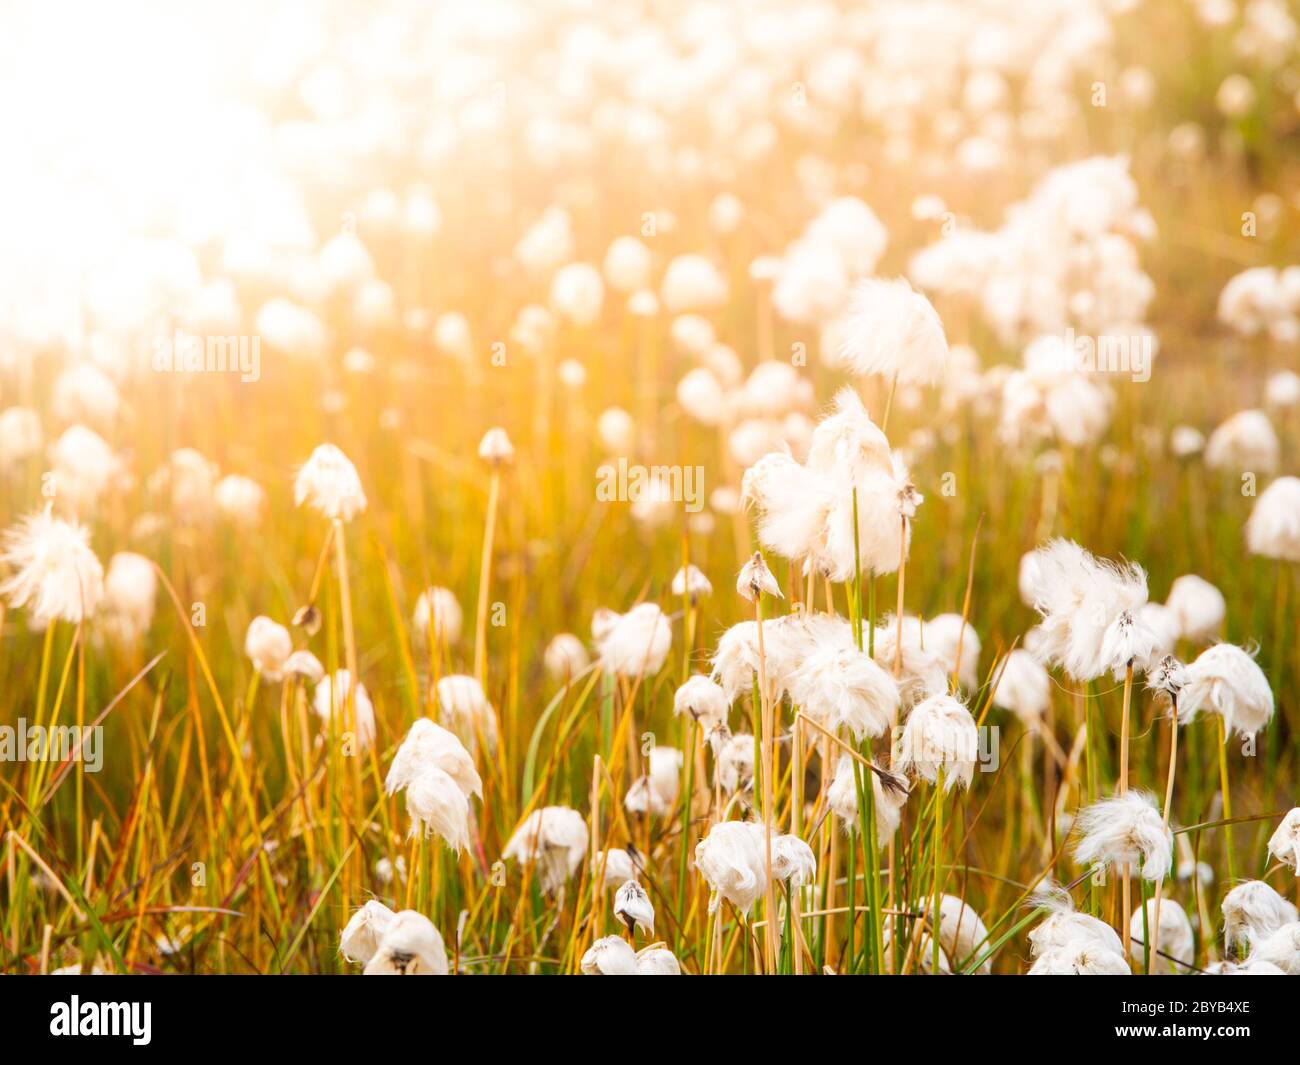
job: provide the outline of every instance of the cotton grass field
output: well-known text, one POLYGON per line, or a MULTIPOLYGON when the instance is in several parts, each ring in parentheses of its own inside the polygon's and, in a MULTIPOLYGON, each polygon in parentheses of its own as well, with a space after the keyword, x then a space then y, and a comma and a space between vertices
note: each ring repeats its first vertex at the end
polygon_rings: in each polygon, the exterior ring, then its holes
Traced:
POLYGON ((1300 974, 1300 581, 1300 10, 1285 0, 963 0, 392 3, 318 5, 130 5, 76 14, 20 3, 1 14, 7 215, 0 270, 0 967, 6 974, 1300 974))

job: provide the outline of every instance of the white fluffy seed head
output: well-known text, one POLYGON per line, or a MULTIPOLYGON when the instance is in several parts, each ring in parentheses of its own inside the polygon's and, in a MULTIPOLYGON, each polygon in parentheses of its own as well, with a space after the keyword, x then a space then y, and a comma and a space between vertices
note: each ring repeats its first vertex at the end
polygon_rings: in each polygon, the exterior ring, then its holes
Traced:
POLYGON ((1300 478, 1287 476, 1277 478, 1266 487, 1256 501, 1246 525, 1246 544, 1251 554, 1291 562, 1300 562, 1300 478))
POLYGON ((1274 712, 1274 698, 1268 679, 1251 654, 1238 646, 1224 643, 1210 647, 1184 669, 1184 682, 1178 705, 1180 722, 1189 723, 1201 712, 1218 713, 1223 719, 1225 737, 1234 730, 1240 737, 1253 736, 1269 724, 1274 712))
MULTIPOLYGON (((1172 613, 1176 620, 1180 637, 1193 642, 1202 642, 1213 639, 1220 634, 1226 615, 1226 602, 1223 593, 1211 583, 1194 574, 1179 576, 1172 584, 1165 605, 1172 613)), ((1300 511, 1296 519, 1300 529, 1300 511)))
POLYGON ((616 675, 634 677, 656 674, 662 666, 671 647, 672 628, 662 610, 655 603, 641 603, 622 615, 607 611, 603 615, 597 632, 597 620, 593 617, 593 634, 596 640, 598 655, 605 670, 616 675))
POLYGON ((567 683, 580 674, 588 667, 590 660, 586 647, 576 635, 569 633, 559 633, 549 643, 544 653, 544 666, 548 674, 555 680, 567 683))
POLYGON ((644 888, 634 879, 627 879, 616 891, 613 903, 614 916, 628 926, 629 933, 639 928, 648 936, 653 936, 655 912, 650 899, 644 888))
MULTIPOLYGON (((352 679, 348 670, 340 668, 332 676, 325 676, 318 682, 313 699, 313 710, 325 726, 336 719, 339 732, 343 734, 349 727, 349 717, 347 709, 347 699, 352 687, 352 679)), ((374 741, 375 731, 375 722, 373 706, 364 685, 358 682, 355 687, 354 706, 356 737, 361 750, 368 749, 374 741)))
POLYGON ((317 447, 308 460, 299 470, 295 482, 295 502, 297 506, 309 505, 331 520, 349 521, 366 508, 367 502, 356 468, 343 452, 335 446, 327 443, 317 447))
POLYGON ((1221 907, 1224 919, 1225 948, 1230 953, 1240 947, 1248 949, 1256 942, 1266 938, 1283 926, 1299 919, 1296 907, 1265 882, 1258 880, 1250 880, 1233 887, 1225 896, 1221 907))
POLYGON ((416 633, 428 641, 431 632, 434 643, 439 646, 454 644, 459 641, 463 627, 463 611, 455 595, 450 589, 442 587, 430 587, 420 594, 416 602, 412 619, 416 633))
POLYGON ((696 674, 690 677, 677 690, 674 696, 674 715, 679 716, 689 715, 707 729, 717 723, 726 721, 730 707, 726 694, 720 685, 706 675, 696 674))
POLYGON ((1268 842, 1268 853, 1279 862, 1290 867, 1300 878, 1300 806, 1289 811, 1282 820, 1268 842))
POLYGON ((1132 790, 1123 794, 1101 800, 1083 809, 1075 820, 1075 828, 1079 836, 1075 849, 1076 860, 1086 866, 1133 866, 1147 880, 1160 880, 1168 874, 1172 860, 1173 838, 1170 829, 1166 827, 1153 797, 1141 791, 1132 790))
POLYGON ((291 636, 285 627, 264 616, 258 616, 251 621, 246 634, 244 650, 256 669, 268 681, 275 682, 282 679, 286 662, 293 650, 291 636))
POLYGON ((447 773, 433 765, 426 765, 419 768, 406 788, 407 809, 412 821, 411 835, 438 836, 457 854, 470 846, 468 798, 459 783, 447 773))
POLYGON ((1195 950, 1193 928, 1186 913, 1176 900, 1163 897, 1159 908, 1160 924, 1158 937, 1155 929, 1156 911, 1155 898, 1147 900, 1144 908, 1139 908, 1132 914, 1130 922, 1130 956, 1136 964, 1141 965, 1147 955, 1144 946, 1149 931, 1151 944, 1157 953, 1150 953, 1150 970, 1152 974, 1175 974, 1190 971, 1188 967, 1193 963, 1195 950))
POLYGON ((418 912, 407 910, 394 914, 379 942, 375 953, 367 963, 364 970, 364 975, 448 975, 449 968, 442 936, 428 918, 418 912))
POLYGON ((956 787, 969 787, 978 757, 978 732, 975 721, 966 706, 952 695, 940 694, 929 697, 913 707, 901 731, 895 763, 897 769, 910 771, 934 784, 942 770, 945 793, 956 787))
POLYGON ((4 533, 1 560, 13 573, 0 587, 0 591, 13 607, 26 607, 37 625, 43 627, 58 619, 75 624, 93 615, 98 608, 104 592, 103 567, 89 545, 90 531, 76 522, 53 517, 48 509, 28 516, 4 533))
POLYGON ((480 738, 490 752, 497 748, 498 730, 496 714, 481 684, 475 677, 459 674, 451 674, 438 679, 436 690, 441 716, 470 752, 477 752, 480 738))
POLYGON ((1005 661, 994 670, 996 684, 992 696, 993 704, 1010 711, 1028 728, 1039 724, 1050 706, 1052 684, 1050 675, 1034 655, 1022 648, 1014 648, 1007 656, 1005 661))
POLYGON ((853 290, 845 322, 840 358, 852 372, 861 375, 879 375, 908 384, 933 385, 942 378, 949 348, 942 324, 930 301, 903 279, 877 280, 862 280, 853 290))
POLYGON ((878 737, 889 731, 896 722, 900 704, 899 688, 892 676, 864 652, 831 644, 814 649, 791 675, 789 687, 792 700, 811 718, 830 730, 846 728, 858 742, 870 737, 878 737))
POLYGON ((1242 410, 1230 416, 1211 433, 1204 447, 1204 461, 1208 467, 1233 475, 1248 472, 1256 474, 1271 474, 1277 469, 1280 456, 1280 444, 1275 430, 1264 412, 1257 410, 1242 410))
POLYGON ((503 857, 521 862, 535 861, 542 889, 546 894, 554 894, 580 867, 588 849, 589 834, 586 821, 578 811, 566 807, 550 806, 533 812, 517 827, 503 851, 503 857))
POLYGON ((481 440, 478 449, 478 455, 481 460, 495 467, 499 467, 511 464, 515 457, 515 449, 505 429, 501 427, 492 427, 487 430, 481 440))

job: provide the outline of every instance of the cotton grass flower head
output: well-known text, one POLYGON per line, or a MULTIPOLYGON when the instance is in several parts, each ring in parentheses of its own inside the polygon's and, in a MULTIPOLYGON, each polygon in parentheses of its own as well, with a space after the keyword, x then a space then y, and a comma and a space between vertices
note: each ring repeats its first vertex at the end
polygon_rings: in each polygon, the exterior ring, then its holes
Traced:
POLYGON ((901 634, 902 644, 901 669, 897 679, 902 707, 909 709, 929 697, 946 693, 951 667, 947 668, 937 653, 925 646, 924 629, 919 619, 905 615, 901 629, 894 615, 886 615, 876 629, 874 637, 874 656, 877 663, 886 669, 892 671, 901 634))
POLYGON ((934 385, 942 378, 949 347, 940 320, 929 300, 903 279, 873 280, 860 281, 853 290, 846 315, 844 337, 840 351, 841 362, 857 375, 880 375, 907 384, 934 385))
POLYGON ((429 919, 416 911, 406 910, 394 914, 380 939, 376 951, 364 967, 364 975, 448 975, 449 971, 444 942, 441 935, 429 919))
POLYGON ((295 502, 297 506, 309 505, 328 519, 347 522, 366 509, 367 501, 356 468, 343 452, 335 446, 327 443, 317 447, 308 460, 299 470, 295 480, 295 502))
POLYGON ((662 666, 671 647, 672 629, 664 612, 655 603, 641 603, 622 615, 613 614, 605 619, 600 635, 595 632, 596 623, 593 618, 593 634, 596 638, 598 656, 605 671, 620 676, 634 677, 656 674, 662 666))
POLYGON ((219 513, 234 525, 243 529, 255 528, 260 522, 266 501, 265 493, 257 482, 245 476, 233 474, 220 478, 213 489, 213 500, 219 513))
POLYGON ((774 879, 787 882, 794 888, 813 883, 816 876, 816 859, 810 846, 800 838, 792 834, 773 834, 771 842, 772 854, 772 875, 774 879))
POLYGON ((406 806, 412 821, 410 835, 426 837, 435 835, 443 839, 452 850, 458 853, 470 846, 469 816, 470 812, 468 798, 461 785, 446 772, 432 765, 424 765, 416 771, 414 777, 406 787, 406 806))
POLYGON ((698 568, 692 564, 679 569, 671 582, 671 594, 676 597, 686 596, 693 605, 700 599, 710 597, 712 593, 712 586, 708 579, 698 568))
POLYGON ((1028 934, 1032 955, 1037 958, 1060 952, 1070 944, 1082 941, 1090 943, 1098 950, 1112 953, 1122 960, 1123 946, 1119 935, 1108 925, 1092 915, 1075 911, 1069 894, 1057 884, 1049 882, 1029 899, 1032 906, 1048 910, 1048 916, 1028 934))
POLYGON ((660 296, 668 312, 674 315, 690 311, 710 310, 720 306, 727 300, 728 290, 726 279, 711 261, 697 254, 680 254, 670 261, 665 271, 660 287, 660 296))
POLYGON ((896 723, 900 702, 899 689, 893 678, 865 652, 830 644, 814 649, 791 676, 789 685, 792 701, 811 718, 827 729, 847 729, 858 742, 885 734, 896 723))
POLYGON ((459 641, 463 626, 463 611, 454 593, 449 589, 442 587, 430 587, 421 593, 417 599, 413 613, 413 625, 417 633, 427 640, 431 634, 436 645, 451 645, 459 641))
POLYGON ((1179 715, 1181 723, 1190 723, 1202 711, 1222 716, 1225 737, 1234 730, 1241 737, 1253 736, 1268 725, 1274 713, 1274 698, 1268 679, 1251 654, 1236 645, 1221 643, 1208 648, 1185 668, 1185 682, 1179 698, 1179 715))
POLYGON ((949 694, 932 695, 913 707, 899 735, 895 766, 899 771, 909 771, 934 784, 942 771, 945 792, 970 785, 978 755, 978 732, 975 721, 964 703, 949 694))
POLYGON ((1291 868, 1300 878, 1300 807, 1292 809, 1285 815, 1268 842, 1267 848, 1269 855, 1282 864, 1291 868))
POLYGON ((1263 411, 1251 409, 1237 412, 1223 422, 1210 435, 1204 448, 1204 461, 1209 468, 1232 474, 1250 472, 1258 475, 1273 473, 1279 464, 1280 445, 1276 432, 1263 411))
POLYGON ((1296 907, 1265 882, 1258 880, 1250 880, 1235 886, 1225 896, 1221 905, 1224 922, 1225 949, 1230 953, 1239 948, 1248 949, 1256 942, 1267 938, 1284 925, 1297 921, 1298 916, 1296 907))
POLYGON ((575 262, 566 265, 556 272, 552 281, 549 300, 551 309, 559 316, 579 327, 590 327, 599 319, 604 297, 604 284, 599 271, 589 263, 575 262))
MULTIPOLYGON (((827 801, 832 811, 842 821, 846 831, 855 832, 859 830, 859 817, 856 762, 847 754, 841 754, 834 776, 827 790, 827 801)), ((862 766, 860 771, 873 789, 877 847, 883 850, 895 835, 901 823, 902 810, 907 801, 907 791, 883 787, 878 774, 862 766)))
POLYGON ((578 637, 570 633, 559 633, 551 640, 544 653, 544 667, 548 675, 556 680, 568 683, 589 667, 590 659, 586 647, 578 637))
POLYGON ((1029 729, 1038 725, 1050 707, 1052 681, 1047 671, 1033 654, 1022 648, 1013 648, 1001 665, 995 667, 995 686, 991 697, 994 705, 1010 711, 1029 729))
MULTIPOLYGON (((339 668, 332 676, 325 676, 318 682, 313 699, 313 708, 318 718, 327 726, 332 721, 337 721, 340 732, 346 731, 349 720, 346 707, 349 693, 352 688, 352 679, 348 670, 339 668)), ((356 737, 362 750, 369 748, 373 742, 375 734, 375 723, 373 706, 364 685, 357 682, 354 695, 356 737)))
POLYGON ((515 449, 505 429, 501 427, 494 427, 487 430, 481 440, 478 449, 478 457, 483 461, 494 467, 500 467, 510 465, 515 460, 515 449))
POLYGON ((89 545, 90 531, 76 522, 54 517, 48 507, 43 511, 26 516, 4 533, 1 560, 11 571, 11 576, 0 585, 0 592, 14 608, 27 608, 34 623, 43 628, 52 622, 60 620, 75 624, 93 615, 98 608, 104 593, 104 568, 89 545))
POLYGON ((744 914, 748 914, 755 901, 765 893, 767 880, 764 833, 762 827, 751 822, 728 821, 715 824, 697 846, 695 852, 695 864, 712 889, 708 912, 715 913, 723 898, 744 914))
POLYGON ((1129 662, 1142 667, 1155 651, 1155 637, 1137 615, 1147 598, 1146 574, 1139 565, 1098 559, 1072 541, 1059 539, 1048 542, 1036 552, 1035 607, 1042 617, 1043 651, 1049 661, 1059 665, 1076 680, 1093 680, 1109 670, 1122 677, 1129 662))
POLYGON ((157 576, 152 563, 142 555, 130 552, 119 552, 111 558, 104 581, 104 594, 99 622, 112 640, 121 646, 131 648, 138 645, 152 624, 156 604, 157 576))
POLYGON ((1146 900, 1145 907, 1135 910, 1130 919, 1130 956, 1137 965, 1143 965, 1145 954, 1144 942, 1149 928, 1152 941, 1161 954, 1150 953, 1150 970, 1152 974, 1170 974, 1189 971, 1195 957, 1195 947, 1193 927, 1184 909, 1174 899, 1162 898, 1159 908, 1160 929, 1157 936, 1155 924, 1157 910, 1156 899, 1146 900))
POLYGON ((340 938, 340 952, 347 961, 364 965, 374 957, 384 936, 396 915, 391 909, 378 900, 371 899, 355 911, 342 931, 340 938))
POLYGON ((1177 577, 1172 584, 1165 605, 1175 616, 1181 638, 1195 642, 1207 641, 1216 638, 1221 631, 1226 615, 1226 603, 1223 593, 1211 583, 1193 573, 1177 577))
POLYGON ((1275 966, 1288 975, 1300 975, 1300 922, 1293 921, 1283 925, 1268 935, 1255 941, 1249 956, 1249 962, 1275 966))
POLYGON ((722 687, 707 676, 700 674, 694 674, 678 688, 674 696, 674 715, 679 716, 689 715, 706 729, 717 722, 725 722, 729 712, 730 704, 722 687))
POLYGON ((736 584, 737 592, 752 603, 762 594, 767 594, 779 598, 784 598, 773 575, 759 552, 755 552, 740 570, 736 584))
POLYGON ((1251 554, 1289 562, 1300 562, 1300 477, 1284 476, 1272 481, 1256 500, 1246 525, 1246 545, 1251 554))
POLYGON ((436 690, 441 715, 452 730, 472 753, 477 751, 480 737, 490 752, 496 750, 498 735, 496 714, 481 684, 475 677, 459 674, 452 674, 438 679, 436 690))
POLYGON ((960 685, 971 691, 979 686, 978 667, 981 650, 981 641, 973 625, 959 614, 945 613, 924 621, 922 628, 925 647, 935 652, 943 663, 946 671, 950 673, 956 668, 960 685))
POLYGON ((591 863, 593 876, 599 876, 603 862, 605 888, 621 885, 630 880, 636 880, 637 868, 628 850, 620 848, 611 848, 601 853, 594 855, 591 863))
POLYGON ((674 976, 681 975, 680 963, 674 954, 664 947, 653 945, 637 952, 636 975, 643 976, 674 976))
POLYGON ((580 970, 584 975, 607 976, 637 975, 637 958, 633 947, 619 936, 607 936, 595 941, 584 954, 580 962, 580 970))
MULTIPOLYGON (((974 959, 977 951, 987 950, 988 930, 977 912, 961 898, 945 894, 940 897, 940 945, 943 953, 955 963, 963 965, 974 959)), ((985 959, 977 970, 980 975, 991 974, 991 959, 985 959)), ((919 910, 926 907, 918 905, 919 910)))
POLYGON ((580 867, 588 849, 589 834, 586 822, 578 811, 563 806, 550 806, 532 812, 516 829, 503 851, 503 857, 523 863, 535 860, 543 893, 554 894, 580 867))
POLYGON ((9 470, 28 458, 40 452, 44 437, 39 415, 31 409, 22 407, 9 407, 0 413, 0 472, 9 470))
POLYGON ((1028 975, 1132 975, 1132 970, 1120 951, 1106 949, 1090 938, 1081 938, 1068 941, 1060 946, 1043 952, 1028 970, 1028 975))
POLYGON ((1165 655, 1146 672, 1146 688, 1164 698, 1172 700, 1177 699, 1186 681, 1186 666, 1173 655, 1165 655))
POLYGON ((613 905, 613 915, 627 926, 629 935, 634 935, 636 929, 640 928, 647 936, 654 936, 654 908, 646 891, 636 880, 630 878, 619 887, 615 894, 613 905))
POLYGON ((292 653, 284 662, 283 670, 285 677, 301 677, 313 684, 318 683, 324 675, 324 668, 314 654, 306 650, 299 650, 292 653))
POLYGON ((285 627, 264 616, 258 616, 251 621, 246 633, 244 649, 255 668, 267 681, 276 682, 282 679, 285 663, 293 650, 291 636, 285 627))
POLYGON ((93 509, 122 474, 122 464, 107 442, 94 431, 82 425, 73 425, 64 431, 48 450, 56 494, 55 501, 60 510, 81 514, 93 509))
POLYGON ((482 799, 482 782, 471 755, 456 735, 427 718, 419 718, 412 726, 398 748, 385 779, 385 793, 391 795, 411 785, 424 769, 435 768, 450 776, 466 796, 475 795, 482 799))
POLYGON ((1173 838, 1171 831, 1166 827, 1153 797, 1145 792, 1131 790, 1126 793, 1101 800, 1083 809, 1076 818, 1074 827, 1079 836, 1074 851, 1077 862, 1090 867, 1132 866, 1147 880, 1160 880, 1168 874, 1172 861, 1173 838))

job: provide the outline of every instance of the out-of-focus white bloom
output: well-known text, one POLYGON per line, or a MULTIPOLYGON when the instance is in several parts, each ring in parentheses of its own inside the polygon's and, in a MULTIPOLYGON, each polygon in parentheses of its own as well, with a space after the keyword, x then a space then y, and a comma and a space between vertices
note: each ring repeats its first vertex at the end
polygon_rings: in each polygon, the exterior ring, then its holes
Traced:
POLYGON ((1215 96, 1216 105, 1221 113, 1230 118, 1242 118, 1254 108, 1257 96, 1253 84, 1245 75, 1235 73, 1227 76, 1219 86, 1215 96))
POLYGON ((1290 370, 1284 370, 1271 375, 1266 384, 1265 399, 1268 406, 1285 409, 1300 405, 1300 375, 1290 370))
POLYGON ((671 593, 676 597, 686 596, 693 603, 712 594, 712 586, 705 575, 696 567, 692 564, 680 569, 674 577, 671 586, 671 593))
POLYGON ((1215 638, 1221 630, 1226 616, 1226 601, 1221 591, 1211 583, 1194 574, 1179 576, 1172 584, 1165 604, 1177 621, 1179 636, 1190 641, 1200 642, 1215 638))
POLYGON ((377 900, 371 899, 353 913, 340 936, 340 952, 347 961, 364 965, 374 957, 381 941, 396 915, 391 909, 377 900))
POLYGON ((774 577, 760 553, 756 551, 741 569, 736 584, 737 592, 751 602, 755 602, 762 593, 780 598, 784 598, 774 577))
POLYGON ((532 812, 517 828, 503 851, 503 857, 524 863, 535 860, 542 889, 547 895, 556 892, 579 869, 587 850, 589 837, 587 825, 580 813, 567 807, 551 806, 532 812))
POLYGON ((1274 713, 1274 697, 1267 678, 1252 656, 1240 647, 1230 644, 1216 644, 1203 652, 1185 669, 1185 683, 1179 699, 1179 717, 1181 722, 1189 723, 1202 711, 1219 714, 1223 719, 1225 737, 1235 729, 1238 735, 1244 737, 1254 735, 1267 726, 1274 713))
POLYGON ((219 479, 213 491, 213 498, 219 512, 232 523, 243 528, 252 528, 259 524, 265 504, 265 493, 257 482, 245 476, 232 474, 219 479))
POLYGON ((1011 711, 1028 728, 1039 725, 1050 706, 1051 696, 1051 678, 1047 671, 1033 654, 1021 648, 1016 648, 1009 652, 1004 663, 995 669, 996 686, 992 695, 994 705, 1011 711))
POLYGON ((446 311, 438 316, 434 324, 432 341, 438 350, 462 363, 471 363, 474 358, 474 348, 473 339, 468 319, 458 311, 446 311))
POLYGON ((35 623, 41 628, 56 620, 78 623, 94 614, 104 594, 103 567, 89 545, 90 531, 77 523, 53 517, 48 509, 26 516, 4 533, 1 560, 13 573, 0 587, 0 593, 16 608, 26 607, 35 623))
POLYGON ((157 576, 152 564, 146 557, 130 552, 119 552, 112 557, 104 580, 104 596, 100 620, 111 639, 126 647, 135 647, 148 631, 154 616, 157 585, 157 576))
POLYGON ((550 306, 561 317, 580 327, 590 326, 598 320, 604 299, 604 285, 599 271, 592 265, 575 261, 564 266, 553 277, 550 292, 550 306))
POLYGON ((432 632, 434 643, 439 646, 455 644, 460 639, 463 625, 463 614, 462 609, 454 593, 445 587, 430 587, 421 593, 417 599, 413 614, 413 623, 416 633, 427 640, 432 632))
POLYGON ((1292 562, 1300 562, 1300 477, 1285 476, 1278 478, 1269 484, 1256 500, 1246 526, 1246 544, 1251 554, 1292 562))
POLYGON ((1154 898, 1147 900, 1144 908, 1135 909, 1130 920, 1130 955, 1137 965, 1143 965, 1147 929, 1151 930, 1151 941, 1160 954, 1150 953, 1150 970, 1152 974, 1168 974, 1187 971, 1193 962, 1195 953, 1193 928, 1185 911, 1174 899, 1163 898, 1159 909, 1160 925, 1158 937, 1155 932, 1156 906, 1154 898), (1169 959, 1159 955, 1170 955, 1169 959))
POLYGON ((652 258, 649 248, 639 239, 629 236, 621 236, 614 239, 607 250, 603 262, 604 278, 616 292, 631 292, 645 287, 649 284, 652 258))
POLYGON ((615 893, 613 908, 614 916, 626 925, 630 934, 634 934, 635 928, 641 928, 649 937, 654 935, 654 908, 644 888, 634 879, 627 879, 615 893))
POLYGON ((492 466, 501 466, 508 465, 514 461, 515 455, 515 450, 505 429, 501 427, 494 427, 487 430, 480 442, 478 449, 478 457, 492 466))
POLYGON ((1298 919, 1297 908, 1262 880, 1250 880, 1233 887, 1225 896, 1221 906, 1224 919, 1225 948, 1229 953, 1240 947, 1249 948, 1256 942, 1267 938, 1283 926, 1298 919))
POLYGON ((82 513, 94 507, 121 472, 122 468, 119 460, 110 447, 96 432, 82 425, 74 425, 65 430, 49 450, 56 504, 74 513, 82 513))
POLYGON ((936 783, 939 772, 943 772, 945 793, 956 787, 969 787, 978 757, 978 733, 974 719, 965 705, 949 694, 932 695, 913 707, 904 725, 899 741, 895 765, 901 771, 910 770, 931 783, 936 783))
POLYGON ((120 403, 117 387, 104 371, 91 362, 80 362, 66 370, 56 379, 51 399, 51 409, 56 420, 64 424, 85 422, 103 428, 110 428, 117 417, 120 403))
POLYGON ((971 691, 979 686, 978 665, 981 649, 981 641, 974 627, 959 614, 949 613, 936 616, 923 622, 923 640, 925 647, 938 655, 948 673, 957 668, 959 684, 971 691))
POLYGON ((645 976, 653 975, 658 976, 665 975, 669 976, 682 975, 679 961, 670 951, 662 947, 650 946, 637 953, 636 975, 645 976))
POLYGON ((1279 463, 1280 445, 1276 433, 1264 412, 1252 409, 1240 411, 1226 419, 1210 434, 1204 449, 1204 461, 1208 467, 1233 474, 1248 472, 1259 474, 1272 474, 1279 463))
POLYGON ((608 407, 598 416, 596 424, 597 435, 605 448, 611 453, 617 455, 625 455, 631 452, 635 445, 636 433, 634 420, 626 410, 618 407, 608 407))
POLYGON ((1170 436, 1170 449, 1174 456, 1181 459, 1193 457, 1203 451, 1205 444, 1205 438, 1203 433, 1193 427, 1185 425, 1179 425, 1172 430, 1170 436))
POLYGON ((341 450, 331 444, 322 444, 315 449, 309 459, 299 470, 295 482, 295 504, 300 506, 307 504, 331 520, 349 521, 357 514, 365 510, 367 502, 356 468, 341 450))
POLYGON ((544 668, 551 678, 567 683, 587 669, 590 660, 586 647, 578 637, 570 633, 559 633, 551 640, 544 653, 544 668))
POLYGON ((42 447, 43 437, 41 422, 36 412, 27 408, 14 406, 0 412, 0 471, 8 470, 25 459, 38 453, 42 447))
POLYGON ((1146 880, 1159 880, 1166 876, 1171 866, 1173 842, 1172 833, 1163 823, 1159 810, 1151 796, 1141 791, 1131 791, 1099 801, 1080 811, 1075 823, 1080 837, 1075 848, 1076 861, 1089 866, 1128 865, 1137 869, 1146 880))
POLYGON ((660 285, 660 295, 667 310, 674 315, 689 311, 708 310, 720 306, 726 301, 728 292, 726 280, 712 262, 697 254, 684 254, 676 256, 669 264, 660 285))
POLYGON ((933 385, 943 377, 948 347, 942 324, 930 301, 904 279, 890 280, 864 280, 853 289, 840 355, 843 362, 852 372, 861 375, 880 375, 907 384, 933 385))
POLYGON ((641 603, 622 615, 614 614, 607 629, 601 634, 595 634, 599 659, 606 671, 618 675, 633 677, 657 673, 662 666, 671 647, 672 630, 667 618, 655 603, 641 603))
MULTIPOLYGON (((988 930, 977 912, 960 898, 950 895, 942 895, 939 902, 940 920, 940 945, 944 954, 960 967, 974 960, 977 951, 987 950, 988 930)), ((991 960, 985 959, 977 971, 980 975, 988 975, 991 971, 991 960)))
POLYGON ((599 876, 603 861, 604 869, 604 886, 619 885, 636 878, 637 870, 628 851, 620 848, 611 848, 604 852, 594 855, 592 859, 592 876, 599 876))
POLYGON ((251 621, 246 634, 244 649, 257 671, 268 681, 276 682, 282 679, 284 666, 293 650, 291 636, 287 629, 266 616, 257 616, 251 621))
MULTIPOLYGON (((333 720, 337 721, 340 732, 345 732, 348 727, 347 699, 352 686, 352 679, 347 669, 338 669, 332 676, 325 676, 318 682, 313 699, 313 709, 320 720, 327 726, 333 720)), ((354 696, 356 736, 360 747, 363 751, 373 743, 375 732, 375 723, 373 706, 364 685, 357 682, 354 696)))
POLYGON ((441 713, 453 732, 471 752, 477 752, 480 735, 488 750, 493 752, 497 747, 498 733, 496 714, 481 684, 474 676, 451 674, 438 679, 436 690, 441 713))
POLYGON ((900 702, 899 688, 893 678, 865 652, 832 644, 814 649, 791 675, 789 687, 792 700, 808 716, 828 729, 847 728, 858 742, 885 734, 896 723, 900 702))
POLYGON ((447 975, 449 971, 444 942, 439 932, 429 919, 418 912, 408 910, 395 913, 383 933, 374 954, 366 964, 364 970, 364 975, 447 975))
POLYGON ((277 296, 269 300, 258 309, 255 319, 255 331, 271 348, 300 359, 316 359, 324 353, 327 342, 326 331, 317 316, 305 308, 286 298, 277 296))
POLYGON ((711 369, 704 367, 697 367, 687 372, 679 381, 676 388, 676 397, 683 410, 693 419, 703 425, 710 426, 718 425, 728 413, 728 401, 726 392, 711 369))
POLYGON ((710 730, 709 739, 715 755, 715 772, 719 786, 728 795, 751 790, 753 785, 755 762, 755 740, 751 734, 743 733, 732 735, 724 722, 715 726, 710 730))
POLYGON ((1300 806, 1289 811, 1282 820, 1268 842, 1268 853, 1279 862, 1293 869, 1300 878, 1300 806))
POLYGON ((314 654, 306 650, 300 650, 292 653, 284 662, 283 670, 285 677, 299 676, 312 683, 318 683, 324 675, 324 668, 314 654))
POLYGON ((574 239, 569 214, 563 207, 551 206, 546 208, 515 246, 513 255, 527 271, 534 274, 544 274, 572 258, 574 251, 574 239))

